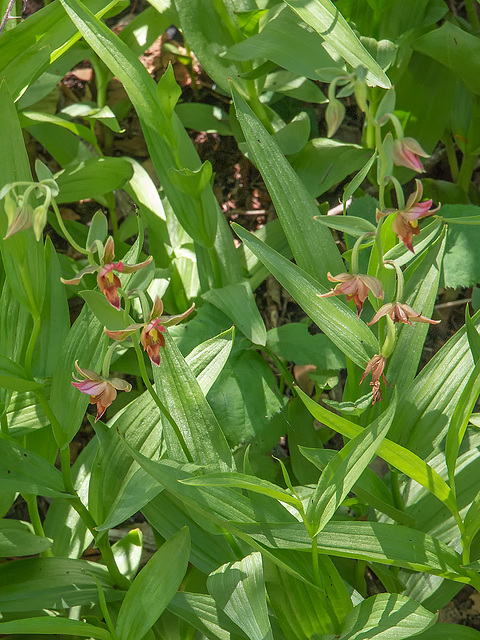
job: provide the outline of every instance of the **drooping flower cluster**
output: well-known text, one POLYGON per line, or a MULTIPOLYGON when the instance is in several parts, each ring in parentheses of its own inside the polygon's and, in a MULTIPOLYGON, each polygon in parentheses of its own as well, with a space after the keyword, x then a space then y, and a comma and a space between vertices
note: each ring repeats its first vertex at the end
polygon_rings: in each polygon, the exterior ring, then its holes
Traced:
POLYGON ((380 385, 380 377, 388 387, 389 386, 383 372, 386 364, 386 358, 382 355, 375 355, 368 363, 360 381, 360 385, 371 372, 373 380, 369 383, 372 388, 373 392, 372 405, 383 400, 380 385))
POLYGON ((110 305, 119 310, 120 308, 120 299, 118 294, 118 290, 121 286, 120 278, 113 272, 122 273, 133 273, 151 263, 152 257, 141 263, 130 265, 119 261, 113 263, 114 255, 114 242, 112 237, 109 237, 105 245, 101 259, 101 265, 90 265, 81 270, 75 277, 69 280, 61 279, 64 284, 73 285, 79 284, 84 275, 97 272, 97 283, 101 292, 105 295, 110 305))

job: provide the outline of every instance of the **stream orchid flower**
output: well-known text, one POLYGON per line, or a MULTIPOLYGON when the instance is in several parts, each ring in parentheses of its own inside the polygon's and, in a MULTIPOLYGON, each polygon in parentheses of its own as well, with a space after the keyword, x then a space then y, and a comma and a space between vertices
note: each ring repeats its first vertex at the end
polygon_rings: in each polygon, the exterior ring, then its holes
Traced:
POLYGON ((118 390, 129 392, 132 387, 129 383, 122 379, 118 378, 114 378, 106 379, 95 372, 88 369, 84 369, 80 368, 76 360, 75 367, 82 378, 78 378, 73 374, 75 381, 72 381, 72 385, 85 394, 90 396, 90 404, 97 404, 97 409, 96 422, 102 417, 106 410, 116 398, 118 390))
POLYGON ((357 311, 357 316, 360 317, 365 299, 368 297, 368 292, 371 291, 376 298, 383 299, 384 295, 381 281, 373 276, 363 275, 352 275, 348 273, 341 273, 333 277, 329 271, 326 276, 330 282, 338 282, 334 289, 324 294, 317 294, 319 298, 323 298, 340 295, 346 295, 347 303, 353 298, 357 311))
POLYGON ((426 158, 430 157, 415 139, 410 137, 403 138, 397 138, 393 144, 392 157, 395 165, 399 166, 403 166, 418 172, 419 173, 424 173, 425 171, 419 156, 426 158))
POLYGON ((374 316, 371 321, 366 324, 371 325, 378 321, 383 316, 389 315, 394 322, 412 325, 412 322, 417 322, 433 324, 439 324, 440 321, 429 319, 417 312, 411 307, 409 305, 402 303, 397 302, 385 304, 381 307, 374 316))
POLYGON ((360 381, 360 385, 368 374, 372 373, 372 380, 369 385, 372 386, 373 392, 372 405, 382 400, 382 395, 380 385, 380 378, 382 378, 385 384, 389 385, 383 373, 387 359, 382 355, 375 355, 368 363, 360 381))
POLYGON ((84 275, 91 273, 97 272, 97 283, 101 292, 105 295, 111 306, 118 310, 120 309, 120 300, 118 294, 118 288, 121 288, 121 283, 119 277, 113 272, 122 273, 131 273, 135 272, 149 264, 152 260, 151 256, 144 262, 132 265, 121 262, 123 261, 113 262, 114 256, 114 242, 112 237, 109 237, 105 245, 102 256, 100 265, 90 265, 79 271, 75 277, 69 280, 61 279, 64 284, 78 284, 84 275))
POLYGON ((410 195, 404 209, 400 210, 392 209, 387 209, 383 211, 377 210, 376 215, 377 222, 383 217, 392 214, 396 214, 392 227, 398 238, 402 240, 407 249, 414 253, 413 242, 413 235, 418 235, 420 231, 418 224, 419 219, 429 216, 437 212, 441 206, 439 205, 434 209, 430 209, 433 203, 432 198, 424 202, 420 202, 423 194, 423 184, 418 180, 416 180, 416 191, 410 195))
POLYGON ((157 296, 152 309, 145 323, 135 323, 122 330, 115 331, 104 329, 105 333, 114 340, 121 341, 135 333, 138 329, 142 328, 140 339, 142 345, 154 365, 160 366, 160 348, 165 348, 165 339, 164 335, 166 328, 176 325, 188 316, 194 309, 194 304, 184 313, 172 316, 162 316, 163 310, 163 304, 161 298, 157 296))

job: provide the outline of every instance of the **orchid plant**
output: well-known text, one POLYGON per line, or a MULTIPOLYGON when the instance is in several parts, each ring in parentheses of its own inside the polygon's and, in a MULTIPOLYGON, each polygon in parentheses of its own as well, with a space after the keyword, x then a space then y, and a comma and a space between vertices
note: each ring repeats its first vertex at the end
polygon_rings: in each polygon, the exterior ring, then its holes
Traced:
MULTIPOLYGON (((69 636, 109 640, 204 638, 211 640, 399 640, 405 638, 480 639, 480 630, 438 622, 438 613, 465 584, 479 591, 480 471, 479 415, 474 412, 480 389, 480 314, 465 313, 465 324, 419 369, 428 330, 439 331, 435 303, 440 287, 476 285, 480 280, 478 255, 457 260, 480 222, 479 199, 472 178, 479 150, 476 119, 450 119, 443 102, 477 114, 478 74, 476 57, 478 17, 472 1, 461 21, 445 3, 315 1, 253 2, 237 7, 223 0, 161 2, 140 11, 119 37, 100 20, 120 8, 101 0, 57 0, 15 27, 8 8, 0 27, 0 112, 4 134, 0 179, 0 635, 8 638, 69 636), (277 217, 252 231, 234 222, 229 229, 214 192, 212 163, 201 160, 184 126, 235 137, 267 189, 277 217), (210 80, 209 91, 230 113, 184 102, 171 65, 156 82, 137 58, 172 23, 182 31, 187 55, 170 46, 180 62, 193 52, 210 80), (113 135, 122 136, 122 104, 109 103, 108 82, 121 83, 139 119, 158 183, 137 160, 112 154, 113 135), (56 93, 59 75, 87 58, 95 72, 95 103, 81 102, 50 112, 41 100, 56 93), (267 327, 254 293, 268 276, 276 278, 303 321, 267 327), (431 167, 440 137, 453 182, 432 179, 431 167), (354 109, 360 125, 359 145, 342 141, 342 123, 354 109), (74 221, 62 205, 94 200, 96 213, 74 221), (31 169, 24 134, 45 150, 31 169), (430 65, 447 90, 434 91, 430 65), (317 131, 310 129, 318 112, 323 118, 317 131), (75 442, 88 442, 74 460, 75 442)), ((186 77, 197 83, 197 65, 188 61, 186 77)))

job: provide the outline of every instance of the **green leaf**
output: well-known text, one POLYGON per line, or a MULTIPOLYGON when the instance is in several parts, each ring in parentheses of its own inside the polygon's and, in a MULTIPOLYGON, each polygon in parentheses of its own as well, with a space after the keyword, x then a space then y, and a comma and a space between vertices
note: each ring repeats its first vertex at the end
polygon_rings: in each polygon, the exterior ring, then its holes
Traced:
MULTIPOLYGON (((330 521, 317 537, 317 548, 319 553, 341 557, 354 558, 365 561, 402 567, 410 570, 430 573, 463 583, 469 583, 476 580, 475 575, 463 568, 459 554, 445 544, 425 533, 403 526, 376 522, 330 521)), ((279 524, 234 523, 236 527, 249 535, 268 548, 296 549, 311 552, 312 542, 303 523, 279 524)))
POLYGON ((345 204, 349 198, 353 196, 355 192, 361 185, 365 179, 369 172, 375 161, 377 156, 375 151, 370 158, 365 164, 362 168, 352 180, 345 188, 342 200, 345 204))
POLYGON ((302 0, 285 0, 286 4, 290 6, 295 12, 321 36, 334 51, 344 58, 344 60, 354 68, 361 66, 367 70, 367 77, 372 84, 388 89, 391 85, 390 81, 378 64, 370 55, 360 42, 343 17, 336 6, 329 0, 308 1, 302 0))
POLYGON ((220 289, 213 289, 203 294, 203 298, 225 313, 245 336, 255 344, 263 346, 266 344, 267 336, 264 323, 256 304, 250 285, 246 282, 229 285, 220 289))
POLYGON ((176 106, 175 111, 180 119, 184 127, 198 131, 210 133, 214 132, 223 136, 232 135, 232 132, 228 116, 225 112, 218 107, 211 105, 200 103, 183 103, 176 106))
POLYGON ((90 223, 87 239, 86 247, 90 250, 93 246, 95 241, 98 240, 103 243, 104 243, 108 235, 108 221, 106 216, 103 212, 99 210, 94 215, 90 223))
POLYGON ((100 324, 110 330, 117 330, 124 329, 135 321, 129 316, 126 319, 123 310, 118 310, 111 305, 104 294, 96 290, 85 290, 78 293, 85 301, 90 309, 97 319, 100 324))
MULTIPOLYGON (((378 450, 378 455, 384 459, 387 463, 392 465, 429 490, 450 509, 456 511, 456 504, 451 490, 439 474, 432 469, 426 462, 407 449, 389 440, 384 440, 378 450)), ((297 388, 297 393, 314 417, 321 422, 334 429, 346 437, 353 438, 361 432, 363 428, 325 409, 297 388)))
POLYGON ((429 611, 410 598, 395 594, 378 594, 365 600, 355 607, 347 616, 344 622, 344 628, 339 640, 367 640, 375 638, 377 640, 400 640, 404 638, 410 638, 433 625, 439 615, 429 611))
POLYGON ((366 233, 376 233, 376 227, 365 219, 347 215, 317 215, 314 219, 323 225, 349 234, 355 237, 359 237, 366 233))
POLYGON ((2 438, 0 442, 0 489, 5 490, 13 490, 21 492, 53 497, 69 497, 65 489, 61 473, 43 457, 32 451, 27 450, 16 443, 2 438))
MULTIPOLYGON (((351 491, 367 504, 388 516, 400 524, 407 526, 411 526, 416 524, 416 519, 406 513, 395 508, 392 494, 381 479, 371 468, 367 467, 352 487, 351 491)), ((299 446, 300 452, 305 458, 311 462, 319 469, 323 471, 329 462, 337 455, 334 450, 324 449, 317 449, 303 446, 299 446)))
POLYGON ((325 605, 326 600, 323 592, 319 589, 307 584, 303 581, 294 578, 288 573, 268 560, 264 558, 265 578, 270 605, 274 610, 285 636, 294 640, 307 640, 320 634, 334 633, 335 627, 328 612, 333 613, 333 609, 325 605))
POLYGON ((192 350, 186 358, 186 361, 197 380, 204 395, 207 395, 210 389, 217 379, 224 367, 232 350, 235 332, 233 326, 232 328, 202 343, 192 350))
POLYGON ((176 82, 172 64, 170 63, 158 82, 157 87, 157 94, 158 100, 167 118, 171 118, 182 92, 180 87, 176 82))
POLYGON ((212 638, 215 640, 235 640, 246 637, 243 633, 217 605, 214 600, 210 595, 197 593, 190 593, 182 591, 177 593, 169 604, 168 609, 200 631, 208 638, 212 638))
POLYGON ((318 370, 337 371, 345 367, 345 360, 343 355, 325 335, 319 333, 314 335, 309 333, 307 325, 302 323, 290 323, 267 331, 267 345, 281 357, 288 361, 294 362, 301 365, 314 364, 318 370))
POLYGON ((130 530, 119 540, 112 546, 112 550, 115 561, 121 573, 130 580, 134 579, 139 569, 142 557, 143 549, 143 534, 141 528, 136 528, 130 530))
POLYGON ((321 282, 326 282, 326 271, 337 273, 343 270, 341 258, 329 231, 314 222, 313 218, 318 212, 313 200, 276 144, 250 108, 232 85, 232 94, 238 118, 254 161, 258 167, 268 189, 286 236, 298 265, 321 282))
MULTIPOLYGON (((204 396, 196 380, 177 347, 167 332, 165 336, 166 344, 159 367, 155 366, 153 371, 156 389, 159 396, 176 422, 194 462, 203 465, 207 464, 219 470, 233 469, 234 465, 232 456, 224 434, 204 396)), ((177 437, 168 421, 164 419, 164 426, 167 444, 167 448, 171 457, 175 458, 177 454, 183 457, 184 453, 180 447, 177 437)))
POLYGON ((132 176, 132 167, 130 163, 121 158, 102 157, 83 162, 73 168, 64 170, 55 176, 60 192, 56 199, 58 203, 74 202, 86 198, 96 199, 123 186, 132 176))
POLYGON ((441 624, 437 623, 426 631, 416 636, 417 640, 451 640, 452 636, 457 640, 480 640, 480 632, 470 627, 456 624, 443 623, 441 624))
POLYGON ((63 609, 79 605, 90 605, 98 602, 97 579, 103 590, 108 602, 122 600, 124 593, 115 588, 106 568, 99 564, 82 560, 53 558, 41 558, 25 559, 0 565, 0 607, 3 612, 30 611, 42 609, 63 609))
POLYGON ((34 555, 42 552, 51 547, 52 542, 49 538, 37 536, 33 532, 33 527, 27 523, 12 519, 0 519, 0 557, 5 558, 10 557, 34 555))
POLYGON ((479 61, 480 55, 480 43, 478 38, 450 22, 446 21, 441 27, 430 31, 413 42, 412 47, 416 50, 439 61, 453 71, 473 93, 480 94, 480 84, 479 75, 480 65, 479 61))
POLYGON ((261 554, 257 552, 249 555, 238 562, 224 565, 210 575, 207 580, 207 587, 210 593, 214 598, 219 608, 226 613, 233 622, 241 628, 250 640, 273 640, 273 636, 269 621, 267 606, 261 554))
MULTIPOLYGON (((480 280, 480 265, 472 253, 480 240, 480 229, 475 226, 464 226, 460 224, 448 225, 447 240, 447 246, 445 251, 444 270, 445 287, 462 287, 475 286, 480 280)), ((442 216, 455 217, 460 223, 463 218, 479 214, 480 208, 475 206, 455 204, 442 206, 441 212, 442 216)))
POLYGON ((177 591, 184 577, 188 564, 190 541, 188 529, 184 528, 162 545, 134 580, 126 595, 119 612, 116 629, 120 640, 130 640, 130 638, 142 638, 151 628, 169 603, 177 591))
POLYGON ((199 168, 193 171, 187 168, 180 170, 173 168, 169 171, 169 176, 172 183, 178 190, 194 198, 203 193, 208 184, 210 184, 213 173, 211 162, 205 161, 199 168))
POLYGON ((98 627, 83 621, 64 618, 64 617, 45 616, 34 618, 28 618, 0 623, 0 634, 30 634, 34 636, 38 634, 49 635, 67 635, 94 638, 98 640, 113 640, 109 631, 102 627, 98 627))
POLYGON ((313 535, 317 535, 327 524, 377 452, 387 434, 396 409, 396 397, 386 410, 369 426, 347 443, 329 462, 325 468, 314 492, 308 503, 307 518, 313 526, 313 535))
MULTIPOLYGON (((34 391, 28 391, 26 392, 14 392, 12 396, 6 412, 9 430, 9 435, 16 437, 30 433, 36 429, 40 429, 50 424, 40 405, 34 391)), ((48 399, 50 391, 50 387, 46 385, 42 389, 43 393, 48 399)))
POLYGON ((193 486, 215 486, 234 487, 256 492, 274 499, 290 504, 298 509, 302 508, 301 501, 295 496, 280 487, 260 478, 250 475, 232 472, 226 473, 208 474, 196 477, 183 481, 183 483, 193 486))
POLYGON ((322 330, 336 346, 359 366, 364 367, 374 354, 379 352, 378 344, 372 332, 344 303, 335 298, 319 298, 317 294, 327 293, 327 289, 320 285, 307 273, 276 252, 240 226, 233 224, 233 228, 237 234, 247 246, 265 265, 310 317, 322 330))
POLYGON ((24 367, 4 356, 0 355, 0 386, 4 388, 20 392, 36 390, 42 388, 42 384, 28 379, 24 367))

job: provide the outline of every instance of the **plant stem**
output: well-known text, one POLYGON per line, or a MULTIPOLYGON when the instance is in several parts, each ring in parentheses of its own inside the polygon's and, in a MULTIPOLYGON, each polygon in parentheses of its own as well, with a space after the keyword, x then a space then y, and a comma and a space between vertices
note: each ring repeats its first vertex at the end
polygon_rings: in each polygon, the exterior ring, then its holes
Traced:
POLYGON ((181 447, 188 462, 193 463, 193 459, 187 446, 182 433, 179 427, 164 404, 161 401, 151 383, 147 373, 143 356, 140 346, 138 335, 135 332, 132 337, 141 373, 142 379, 153 400, 172 427, 177 437, 181 447))
POLYGON ((27 347, 25 357, 25 369, 28 377, 32 378, 32 362, 33 354, 36 343, 39 333, 41 325, 41 320, 39 316, 33 316, 33 329, 30 335, 29 341, 27 347))
POLYGON ((473 172, 476 166, 478 158, 478 155, 474 154, 465 154, 462 159, 462 161, 457 180, 458 187, 459 185, 466 194, 468 191, 472 177, 473 172))
MULTIPOLYGON (((40 537, 46 538, 43 527, 40 517, 38 509, 37 496, 34 494, 23 494, 23 498, 24 498, 27 504, 28 511, 31 523, 33 526, 35 534, 40 537)), ((47 549, 40 554, 44 557, 52 557, 53 555, 51 549, 47 549)))
POLYGON ((89 256, 90 252, 83 248, 75 241, 67 230, 58 207, 54 198, 52 198, 52 206, 56 215, 57 221, 66 239, 71 245, 75 250, 84 255, 89 256))
POLYGON ((340 634, 341 628, 338 618, 331 603, 329 596, 324 587, 324 584, 319 569, 318 555, 317 536, 312 538, 312 554, 313 572, 317 585, 323 592, 325 596, 323 604, 333 626, 335 634, 340 634))
POLYGON ((470 23, 475 30, 479 29, 480 25, 479 18, 476 9, 476 3, 472 0, 465 0, 465 9, 470 23))
POLYGON ((447 132, 442 139, 446 150, 452 181, 456 183, 458 180, 459 168, 454 143, 450 132, 447 132))
POLYGON ((9 432, 8 421, 5 413, 3 413, 0 419, 1 429, 1 433, 5 435, 9 435, 9 432))

